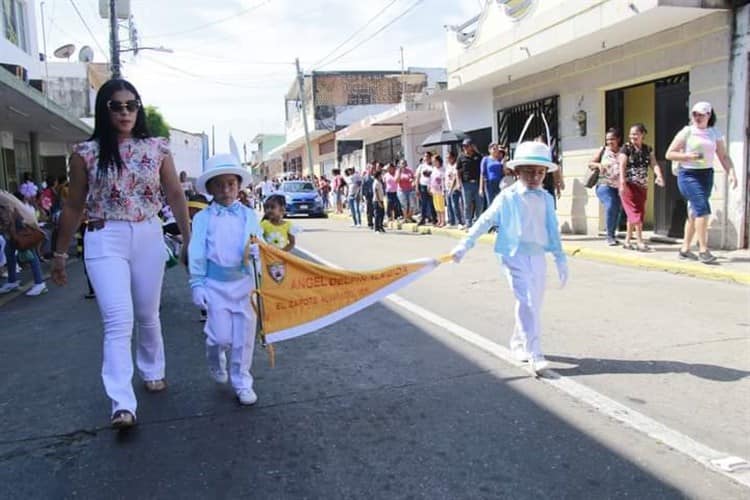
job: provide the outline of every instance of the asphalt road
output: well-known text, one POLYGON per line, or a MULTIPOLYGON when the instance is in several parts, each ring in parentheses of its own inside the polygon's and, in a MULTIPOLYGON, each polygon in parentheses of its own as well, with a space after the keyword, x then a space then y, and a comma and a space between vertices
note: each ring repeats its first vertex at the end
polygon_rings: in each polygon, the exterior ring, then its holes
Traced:
MULTIPOLYGON (((277 367, 270 369, 265 352, 257 348, 253 370, 260 402, 252 408, 239 408, 228 388, 217 388, 206 374, 201 327, 189 297, 183 270, 169 270, 161 309, 166 339, 169 390, 152 396, 139 388, 139 428, 126 434, 108 429, 108 403, 100 383, 101 333, 96 304, 83 299, 82 270, 74 264, 72 285, 36 299, 20 297, 2 307, 0 378, 0 498, 640 498, 744 498, 748 490, 650 438, 592 410, 588 406, 391 303, 380 303, 319 333, 277 344, 277 367)), ((749 417, 748 288, 665 274, 573 261, 571 284, 563 291, 550 288, 546 298, 544 347, 556 370, 713 448, 748 457, 749 417)), ((460 266, 446 265, 401 292, 401 296, 503 345, 512 327, 512 300, 488 246, 480 244, 460 266)), ((297 238, 300 246, 347 268, 372 268, 417 257, 437 256, 456 242, 441 237, 400 234, 377 235, 334 221, 299 221, 305 231, 297 238)))

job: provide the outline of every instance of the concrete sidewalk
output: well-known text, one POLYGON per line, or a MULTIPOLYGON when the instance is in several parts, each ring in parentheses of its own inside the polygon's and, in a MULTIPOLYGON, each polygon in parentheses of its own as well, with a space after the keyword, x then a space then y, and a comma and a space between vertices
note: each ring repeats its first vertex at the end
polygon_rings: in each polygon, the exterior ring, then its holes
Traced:
MULTIPOLYGON (((750 250, 727 251, 717 250, 712 252, 718 259, 715 264, 708 265, 690 261, 682 261, 678 259, 679 243, 666 242, 648 231, 643 234, 649 241, 651 251, 646 253, 623 249, 622 245, 610 248, 603 237, 587 235, 562 235, 564 249, 567 254, 574 257, 625 266, 664 271, 692 276, 705 279, 729 281, 750 286, 750 250)), ((414 223, 406 223, 396 222, 387 224, 386 229, 424 234, 440 235, 460 239, 466 235, 465 231, 448 228, 437 228, 429 225, 419 226, 414 223)), ((485 243, 494 243, 495 237, 492 233, 481 236, 479 241, 485 243)), ((332 219, 352 221, 347 214, 329 214, 332 219)))

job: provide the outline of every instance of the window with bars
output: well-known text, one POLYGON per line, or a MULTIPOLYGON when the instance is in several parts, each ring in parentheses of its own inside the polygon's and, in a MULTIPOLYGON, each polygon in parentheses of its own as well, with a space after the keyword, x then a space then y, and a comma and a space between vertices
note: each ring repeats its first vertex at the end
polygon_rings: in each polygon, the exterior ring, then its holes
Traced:
POLYGON ((356 91, 354 92, 350 92, 348 96, 347 103, 349 105, 368 105, 372 103, 372 94, 368 91, 356 91))
POLYGON ((2 0, 2 18, 4 35, 6 39, 24 51, 28 52, 26 3, 20 0, 2 0))
POLYGON ((557 161, 559 157, 559 143, 558 106, 559 96, 551 96, 545 98, 502 109, 497 112, 498 130, 499 143, 508 146, 512 152, 515 148, 521 132, 529 116, 534 113, 535 118, 531 123, 525 135, 524 140, 533 140, 540 136, 544 136, 546 144, 546 135, 544 123, 541 118, 541 112, 545 115, 550 131, 553 161, 557 161))

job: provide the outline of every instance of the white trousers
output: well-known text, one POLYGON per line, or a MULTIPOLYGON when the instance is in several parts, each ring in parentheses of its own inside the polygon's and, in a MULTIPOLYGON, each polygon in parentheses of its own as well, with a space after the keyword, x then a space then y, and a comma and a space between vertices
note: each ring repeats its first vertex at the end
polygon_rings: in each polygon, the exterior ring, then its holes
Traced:
POLYGON ((207 279, 206 288, 208 297, 207 318, 204 331, 206 335, 206 353, 209 369, 216 372, 225 372, 227 363, 226 354, 230 354, 229 374, 233 388, 237 391, 253 388, 253 378, 250 372, 254 351, 255 339, 256 317, 250 303, 249 292, 254 286, 251 276, 236 282, 223 282, 207 279))
POLYGON ((511 350, 522 350, 533 359, 542 356, 540 337, 541 333, 541 324, 540 317, 545 288, 546 270, 546 263, 545 254, 532 256, 518 255, 512 257, 500 256, 500 261, 503 266, 510 286, 513 291, 516 300, 515 309, 515 324, 510 343, 511 350))
POLYGON ((112 411, 129 410, 135 415, 137 403, 132 384, 133 366, 131 347, 134 323, 138 326, 136 338, 136 362, 140 377, 145 381, 164 379, 165 373, 165 354, 159 312, 159 308, 165 265, 165 255, 161 225, 156 218, 144 222, 108 221, 102 230, 85 232, 85 264, 101 313, 104 329, 102 377, 106 393, 112 401, 112 411))

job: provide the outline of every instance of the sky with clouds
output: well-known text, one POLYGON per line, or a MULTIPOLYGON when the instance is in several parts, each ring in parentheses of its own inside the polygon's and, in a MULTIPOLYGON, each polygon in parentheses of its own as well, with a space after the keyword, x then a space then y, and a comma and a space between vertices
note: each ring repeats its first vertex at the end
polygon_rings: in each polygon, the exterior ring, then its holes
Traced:
MULTIPOLYGON (((209 133, 215 125, 217 150, 226 150, 230 132, 240 145, 250 140, 258 133, 284 133, 284 95, 294 80, 294 59, 298 56, 304 70, 396 70, 400 68, 399 46, 404 46, 406 67, 445 67, 446 25, 462 23, 481 11, 482 0, 130 0, 142 46, 168 47, 173 53, 145 51, 135 57, 123 53, 123 75, 137 86, 146 104, 158 106, 170 125, 184 130, 209 133)), ((106 55, 98 46, 108 50, 108 23, 98 16, 98 0, 44 0, 44 11, 48 53, 63 44, 90 45, 95 51, 95 61, 106 61, 106 55), (96 40, 89 33, 74 9, 74 3, 96 40)), ((41 26, 39 1, 37 1, 37 26, 41 26)), ((121 29, 121 38, 127 38, 127 30, 121 29)))

